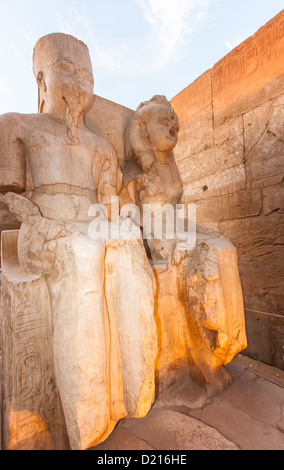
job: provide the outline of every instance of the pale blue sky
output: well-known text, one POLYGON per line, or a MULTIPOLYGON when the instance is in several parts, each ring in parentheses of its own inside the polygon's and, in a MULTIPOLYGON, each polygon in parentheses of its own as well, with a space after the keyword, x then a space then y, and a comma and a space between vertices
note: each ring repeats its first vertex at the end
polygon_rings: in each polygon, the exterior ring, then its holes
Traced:
POLYGON ((32 52, 34 44, 41 36, 53 32, 65 32, 76 36, 88 45, 92 59, 95 81, 94 93, 134 109, 142 101, 147 100, 155 94, 164 94, 170 99, 218 61, 234 47, 251 35, 284 8, 284 0, 49 0, 43 3, 36 0, 0 0, 0 114, 7 112, 16 112, 29 113, 37 112, 37 89, 32 72, 32 52))

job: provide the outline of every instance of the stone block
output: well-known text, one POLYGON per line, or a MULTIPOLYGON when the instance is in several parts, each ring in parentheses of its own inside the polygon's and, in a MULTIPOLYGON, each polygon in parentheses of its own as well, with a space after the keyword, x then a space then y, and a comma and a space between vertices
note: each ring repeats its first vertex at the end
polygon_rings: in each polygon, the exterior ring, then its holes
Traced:
POLYGON ((124 421, 123 428, 134 434, 141 439, 147 440, 150 445, 159 450, 238 450, 237 446, 223 437, 218 431, 196 419, 182 414, 172 410, 161 409, 152 411, 146 418, 139 421, 131 420, 124 421))
POLYGON ((246 319, 246 326, 248 337, 248 347, 242 352, 257 360, 266 364, 274 365, 273 357, 274 355, 274 347, 272 341, 270 326, 270 317, 262 313, 251 310, 245 309, 246 319))
MULTIPOLYGON (((263 205, 264 215, 268 215, 275 211, 284 211, 284 186, 280 185, 276 186, 271 186, 263 189, 262 193, 263 195, 263 205)), ((279 217, 283 218, 283 224, 284 222, 284 215, 279 213, 279 217)))
POLYGON ((188 122, 192 120, 193 116, 197 114, 199 115, 202 110, 212 107, 212 71, 208 70, 196 80, 172 99, 171 103, 173 107, 177 113, 179 117, 181 127, 187 126, 188 122))
POLYGON ((2 409, 3 437, 4 448, 11 450, 59 450, 68 449, 69 445, 61 403, 55 381, 53 366, 52 329, 49 305, 49 298, 48 289, 44 279, 38 276, 24 275, 20 267, 17 257, 17 249, 18 231, 2 232, 2 271, 1 304, 2 351, 3 355, 2 385, 4 394, 4 405, 2 409))
POLYGON ((274 212, 266 216, 262 214, 258 217, 251 217, 244 219, 220 222, 219 227, 220 233, 230 238, 237 247, 238 251, 240 272, 245 299, 245 305, 250 308, 274 313, 278 314, 284 312, 283 279, 283 240, 284 234, 283 219, 279 212, 274 212))
POLYGON ((218 146, 222 146, 224 144, 230 144, 239 139, 240 139, 243 145, 243 120, 242 116, 236 116, 238 117, 233 117, 227 120, 223 123, 218 126, 214 126, 214 144, 218 146))
POLYGON ((183 181, 184 187, 184 195, 183 197, 185 202, 198 202, 202 203, 203 199, 211 198, 228 195, 238 191, 245 190, 246 186, 246 177, 244 164, 238 167, 230 168, 229 169, 219 170, 214 173, 192 181, 183 181))
POLYGON ((283 122, 284 115, 283 106, 274 106, 273 102, 268 104, 258 107, 244 115, 244 133, 246 153, 246 168, 248 183, 249 186, 256 186, 256 182, 261 179, 265 184, 265 180, 275 181, 275 179, 280 180, 284 177, 284 140, 283 125, 281 128, 281 122, 283 122))
POLYGON ((179 133, 178 143, 175 150, 175 157, 177 161, 178 161, 187 157, 191 158, 192 155, 205 151, 210 148, 214 146, 214 139, 212 121, 212 107, 204 110, 199 114, 193 117, 187 122, 186 126, 182 127, 179 133))
POLYGON ((204 221, 218 221, 240 219, 251 216, 259 216, 262 206, 261 190, 256 189, 251 191, 245 190, 226 195, 213 198, 210 198, 197 202, 197 220, 200 224, 204 221))
POLYGON ((284 316, 277 315, 249 309, 245 309, 246 317, 246 325, 248 336, 248 347, 243 353, 259 361, 269 365, 277 367, 284 371, 284 316))
MULTIPOLYGON (((198 151, 198 153, 190 152, 188 148, 188 153, 185 152, 186 158, 177 159, 177 163, 180 173, 185 184, 192 181, 202 180, 210 175, 215 175, 223 168, 227 171, 236 168, 240 168, 244 162, 244 150, 243 137, 241 136, 223 143, 218 146, 216 145, 202 151, 198 151)), ((188 142, 191 142, 190 137, 188 142)))

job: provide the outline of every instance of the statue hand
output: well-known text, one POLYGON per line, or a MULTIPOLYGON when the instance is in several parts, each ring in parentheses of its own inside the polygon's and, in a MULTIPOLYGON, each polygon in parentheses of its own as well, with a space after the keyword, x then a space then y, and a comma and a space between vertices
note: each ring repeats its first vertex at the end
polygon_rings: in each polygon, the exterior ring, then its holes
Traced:
POLYGON ((5 195, 1 195, 1 199, 0 200, 6 204, 11 212, 13 213, 19 222, 27 222, 29 218, 37 216, 42 217, 39 208, 33 202, 22 196, 15 193, 10 192, 5 195))
POLYGON ((44 218, 41 213, 39 207, 30 200, 22 196, 15 193, 8 193, 5 195, 0 195, 0 201, 4 202, 20 223, 26 223, 30 226, 45 227, 45 238, 46 242, 58 238, 67 236, 76 232, 75 228, 72 224, 64 222, 44 218))

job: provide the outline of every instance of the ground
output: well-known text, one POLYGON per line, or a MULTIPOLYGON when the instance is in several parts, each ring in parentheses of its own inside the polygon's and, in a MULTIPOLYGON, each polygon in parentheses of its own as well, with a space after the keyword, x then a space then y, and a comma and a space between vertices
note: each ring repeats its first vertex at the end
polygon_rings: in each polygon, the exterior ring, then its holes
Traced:
POLYGON ((208 400, 204 389, 186 378, 183 383, 162 395, 145 419, 125 419, 121 421, 109 439, 99 446, 89 450, 266 450, 284 450, 284 372, 253 360, 243 355, 238 355, 232 363, 227 367, 234 379, 232 385, 220 394, 208 400))

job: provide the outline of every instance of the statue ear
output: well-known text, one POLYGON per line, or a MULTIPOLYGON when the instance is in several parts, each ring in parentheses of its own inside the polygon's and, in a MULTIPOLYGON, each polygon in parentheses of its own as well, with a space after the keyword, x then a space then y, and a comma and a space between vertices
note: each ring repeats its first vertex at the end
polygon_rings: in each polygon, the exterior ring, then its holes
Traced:
POLYGON ((136 117, 136 119, 139 124, 140 129, 141 133, 142 136, 147 139, 149 138, 149 132, 147 126, 147 122, 143 120, 139 117, 136 117))
POLYGON ((36 80, 38 85, 42 91, 46 92, 46 84, 43 76, 43 72, 41 71, 39 72, 38 72, 36 80))

